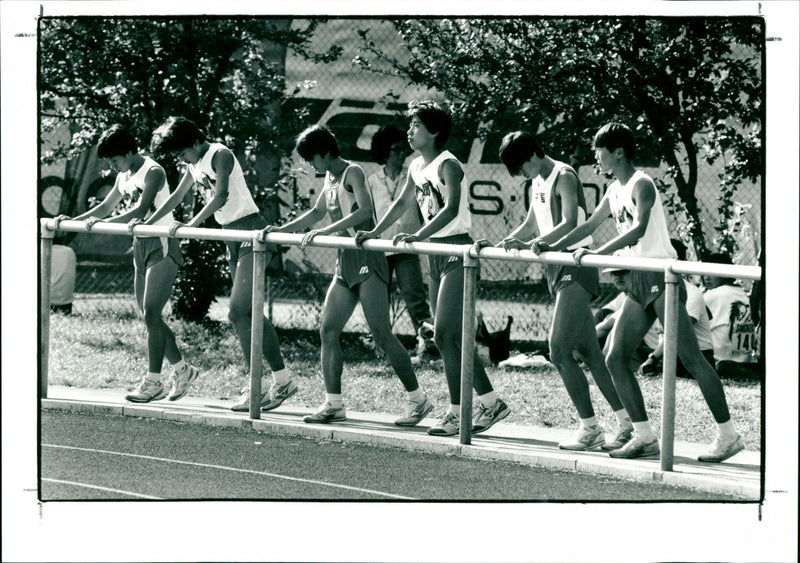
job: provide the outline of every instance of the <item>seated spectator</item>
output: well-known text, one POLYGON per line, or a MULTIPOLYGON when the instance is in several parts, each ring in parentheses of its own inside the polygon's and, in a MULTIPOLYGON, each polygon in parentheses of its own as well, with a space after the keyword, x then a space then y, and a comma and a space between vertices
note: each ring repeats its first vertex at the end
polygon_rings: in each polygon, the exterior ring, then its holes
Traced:
MULTIPOLYGON (((693 325, 701 352, 712 366, 715 365, 710 323, 702 291, 687 279, 683 279, 687 294, 686 308, 693 325)), ((654 375, 662 373, 663 367, 663 332, 659 337, 659 342, 653 351, 644 362, 641 367, 642 375, 654 375)), ((678 260, 686 261, 686 246, 679 240, 671 238, 671 242, 678 255, 678 260)), ((692 377, 678 357, 676 367, 676 377, 692 377)))
MULTIPOLYGON (((762 372, 759 362, 759 335, 751 316, 749 299, 743 288, 732 278, 713 276, 704 276, 704 282, 707 288, 704 299, 710 315, 711 332, 717 371, 720 376, 730 378, 759 376, 762 372)), ((705 258, 706 262, 721 264, 733 264, 731 258, 725 254, 717 253, 705 258)))

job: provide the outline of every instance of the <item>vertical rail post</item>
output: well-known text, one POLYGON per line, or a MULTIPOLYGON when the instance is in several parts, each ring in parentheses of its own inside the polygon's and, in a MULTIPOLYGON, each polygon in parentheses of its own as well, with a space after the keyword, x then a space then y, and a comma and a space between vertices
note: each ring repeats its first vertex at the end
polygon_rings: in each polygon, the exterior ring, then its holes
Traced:
POLYGON ((250 401, 249 410, 250 418, 255 420, 260 419, 261 397, 261 381, 263 373, 262 360, 263 356, 264 302, 264 295, 266 260, 266 244, 257 240, 257 233, 254 233, 252 238, 253 252, 254 257, 253 262, 252 304, 251 312, 250 381, 250 401))
POLYGON ((675 400, 677 351, 678 312, 679 304, 679 284, 683 283, 681 276, 672 272, 671 267, 667 267, 665 271, 665 295, 663 371, 662 412, 662 426, 661 471, 673 471, 674 447, 675 400))
POLYGON ((463 253, 464 277, 462 317, 460 411, 460 444, 471 445, 472 423, 472 408, 475 338, 476 329, 475 324, 477 275, 479 260, 470 255, 471 246, 465 249, 463 253))
POLYGON ((55 231, 48 228, 47 221, 43 220, 40 223, 40 317, 39 321, 40 339, 39 347, 40 397, 44 400, 48 395, 49 344, 50 322, 51 286, 52 262, 52 248, 55 231))

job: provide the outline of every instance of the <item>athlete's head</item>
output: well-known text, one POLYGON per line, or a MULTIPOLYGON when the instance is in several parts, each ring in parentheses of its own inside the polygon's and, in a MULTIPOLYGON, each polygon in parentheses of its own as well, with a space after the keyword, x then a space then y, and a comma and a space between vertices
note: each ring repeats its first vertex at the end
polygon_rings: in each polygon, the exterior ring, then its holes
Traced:
MULTIPOLYGON (((724 285, 734 285, 736 280, 733 278, 721 276, 703 275, 704 284, 707 288, 712 289, 724 285)), ((714 264, 718 264, 733 265, 733 261, 729 255, 724 253, 713 253, 706 256, 702 261, 714 264)))
POLYGON ((299 155, 306 161, 310 163, 314 160, 315 155, 322 157, 329 155, 333 158, 337 158, 340 154, 337 139, 327 127, 318 125, 314 125, 309 127, 299 134, 296 140, 295 147, 299 155))
POLYGON ((595 149, 605 148, 610 152, 614 151, 618 148, 622 148, 627 159, 631 161, 635 153, 635 140, 632 132, 629 127, 620 123, 613 122, 605 125, 598 130, 593 139, 593 145, 595 149))
POLYGON ((529 133, 520 131, 515 131, 505 135, 500 145, 499 154, 501 160, 505 165, 511 175, 516 176, 521 174, 523 165, 535 155, 539 158, 544 158, 545 153, 538 141, 534 136, 529 133))
POLYGON ((408 145, 406 135, 397 127, 391 125, 383 127, 376 132, 371 141, 371 154, 374 160, 379 164, 385 164, 392 151, 396 152, 404 157, 408 151, 408 145))
POLYGON ((196 143, 204 143, 207 137, 194 122, 184 117, 170 116, 153 134, 150 147, 153 154, 179 153, 184 150, 194 147, 196 143))
POLYGON ((451 133, 452 127, 452 120, 450 114, 436 102, 432 100, 415 100, 409 103, 409 108, 406 115, 411 119, 411 124, 409 128, 409 138, 412 148, 414 148, 413 135, 412 130, 416 120, 422 124, 429 134, 434 136, 434 144, 437 149, 441 150, 445 145, 451 133))
POLYGON ((131 133, 118 124, 115 124, 103 133, 98 141, 97 154, 99 158, 109 159, 115 156, 124 156, 138 151, 138 147, 136 141, 131 133))

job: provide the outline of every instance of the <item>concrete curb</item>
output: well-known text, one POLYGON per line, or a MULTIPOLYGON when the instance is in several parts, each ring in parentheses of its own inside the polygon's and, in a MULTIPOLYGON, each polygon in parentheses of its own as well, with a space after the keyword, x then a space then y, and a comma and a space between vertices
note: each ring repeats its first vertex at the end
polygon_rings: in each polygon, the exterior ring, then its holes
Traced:
MULTIPOLYGON (((674 464, 672 473, 661 471, 658 460, 614 460, 601 452, 568 452, 553 448, 552 442, 529 439, 534 435, 526 427, 527 439, 509 435, 512 431, 506 431, 506 436, 475 436, 471 445, 461 445, 456 437, 450 438, 429 437, 422 428, 402 429, 392 426, 389 416, 354 412, 346 422, 329 425, 306 424, 299 418, 285 419, 288 412, 280 410, 265 414, 261 420, 251 420, 246 413, 216 412, 200 406, 157 403, 137 405, 107 403, 80 399, 41 399, 41 410, 58 410, 117 416, 151 418, 210 426, 236 428, 274 435, 299 436, 445 455, 457 456, 479 460, 505 461, 526 465, 600 475, 639 482, 652 482, 684 487, 711 493, 738 497, 745 501, 758 501, 761 495, 760 472, 739 466, 700 464, 674 464)), ((312 410, 289 407, 293 416, 300 410, 312 410)))

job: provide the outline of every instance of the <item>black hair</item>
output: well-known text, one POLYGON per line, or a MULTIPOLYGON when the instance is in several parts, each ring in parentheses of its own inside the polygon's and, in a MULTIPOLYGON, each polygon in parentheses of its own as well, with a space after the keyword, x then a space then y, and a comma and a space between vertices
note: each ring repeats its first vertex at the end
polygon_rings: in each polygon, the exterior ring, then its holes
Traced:
POLYGON ((627 159, 631 160, 635 154, 636 145, 634 137, 630 128, 625 125, 620 123, 613 122, 605 125, 595 134, 593 144, 595 148, 605 148, 610 151, 614 151, 617 148, 622 148, 627 159))
POLYGON ((379 164, 385 164, 388 158, 391 147, 400 141, 406 148, 407 144, 406 135, 402 130, 395 126, 389 125, 379 129, 372 138, 370 149, 373 159, 379 164))
MULTIPOLYGON (((716 264, 733 265, 733 262, 729 254, 724 253, 709 253, 702 261, 716 264)), ((735 284, 735 278, 724 276, 718 275, 720 276, 711 276, 716 277, 723 281, 723 283, 728 284, 735 284)))
POLYGON ((409 103, 409 108, 406 115, 410 118, 417 117, 431 134, 437 134, 434 141, 435 145, 438 149, 442 149, 445 145, 451 133, 452 127, 452 119, 449 113, 436 102, 432 100, 416 100, 409 103))
POLYGON ((682 241, 678 239, 672 238, 670 241, 678 256, 678 260, 682 261, 686 260, 687 251, 687 247, 682 241))
POLYGON ((295 147, 298 153, 305 160, 310 162, 315 155, 325 156, 327 154, 334 158, 339 157, 340 153, 337 140, 333 134, 326 126, 314 125, 309 127, 299 134, 296 140, 295 147))
POLYGON ((529 133, 520 131, 515 131, 505 135, 502 140, 499 150, 499 155, 501 160, 505 165, 511 175, 515 176, 519 174, 523 164, 529 160, 534 154, 540 158, 544 157, 545 153, 538 141, 537 138, 529 133))
POLYGON ((117 156, 124 156, 130 153, 138 153, 138 147, 136 141, 131 133, 118 124, 115 124, 103 133, 98 141, 97 154, 99 158, 107 159, 117 156))
POLYGON ((206 136, 200 128, 192 121, 184 117, 176 116, 170 116, 153 134, 150 147, 152 154, 157 155, 179 151, 192 147, 197 142, 203 143, 206 139, 206 136))

